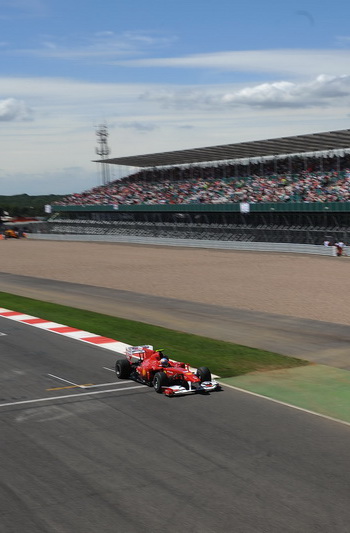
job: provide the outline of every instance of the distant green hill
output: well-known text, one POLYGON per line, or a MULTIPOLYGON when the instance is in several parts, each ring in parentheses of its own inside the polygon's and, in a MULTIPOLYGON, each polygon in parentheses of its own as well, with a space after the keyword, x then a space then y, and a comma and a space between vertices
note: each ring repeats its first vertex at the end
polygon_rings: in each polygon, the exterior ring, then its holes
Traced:
POLYGON ((3 211, 7 211, 12 216, 45 216, 45 205, 58 201, 65 197, 67 195, 55 195, 31 196, 27 194, 19 194, 21 195, 5 196, 0 195, 0 217, 3 211))

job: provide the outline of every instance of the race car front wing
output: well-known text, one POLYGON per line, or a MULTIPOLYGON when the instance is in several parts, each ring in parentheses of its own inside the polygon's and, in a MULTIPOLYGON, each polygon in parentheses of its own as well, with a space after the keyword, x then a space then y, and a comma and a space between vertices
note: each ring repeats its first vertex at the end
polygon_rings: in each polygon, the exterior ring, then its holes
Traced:
POLYGON ((196 384, 197 383, 188 382, 188 388, 180 385, 172 385, 164 386, 162 392, 167 396, 191 394, 199 392, 209 392, 215 390, 219 388, 219 383, 214 380, 208 381, 196 384))

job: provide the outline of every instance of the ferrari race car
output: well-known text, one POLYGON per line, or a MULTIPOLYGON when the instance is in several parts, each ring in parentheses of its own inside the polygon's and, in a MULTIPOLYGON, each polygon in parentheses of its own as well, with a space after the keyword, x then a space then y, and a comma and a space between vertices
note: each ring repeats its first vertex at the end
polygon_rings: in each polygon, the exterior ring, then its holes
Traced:
POLYGON ((162 350, 154 350, 152 345, 143 345, 141 346, 131 346, 126 349, 126 358, 117 360, 115 367, 117 377, 121 379, 126 379, 130 378, 136 381, 152 387, 152 385, 157 393, 163 393, 167 396, 189 394, 199 392, 209 392, 219 388, 219 384, 212 378, 210 370, 206 367, 200 367, 195 372, 191 370, 188 364, 171 360, 163 354, 162 350))

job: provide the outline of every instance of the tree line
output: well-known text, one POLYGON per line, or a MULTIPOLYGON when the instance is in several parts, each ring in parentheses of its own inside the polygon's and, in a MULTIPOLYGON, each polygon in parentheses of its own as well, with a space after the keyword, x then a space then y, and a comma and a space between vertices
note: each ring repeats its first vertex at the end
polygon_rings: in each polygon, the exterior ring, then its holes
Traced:
POLYGON ((11 216, 45 216, 45 205, 48 205, 65 197, 65 195, 53 195, 31 196, 27 194, 19 194, 21 195, 5 196, 0 195, 0 216, 7 212, 11 216))

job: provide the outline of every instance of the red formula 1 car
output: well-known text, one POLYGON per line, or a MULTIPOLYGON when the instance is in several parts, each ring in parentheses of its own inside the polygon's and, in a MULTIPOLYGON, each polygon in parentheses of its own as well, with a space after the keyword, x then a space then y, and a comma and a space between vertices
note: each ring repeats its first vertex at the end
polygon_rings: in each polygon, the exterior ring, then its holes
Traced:
POLYGON ((152 345, 130 346, 126 351, 126 358, 117 360, 115 368, 117 377, 121 379, 126 379, 130 378, 136 381, 153 387, 157 393, 163 393, 168 396, 179 395, 200 392, 208 392, 219 388, 219 384, 212 379, 210 370, 206 367, 200 367, 195 372, 191 370, 188 364, 171 360, 163 354, 162 350, 154 350, 152 345))

